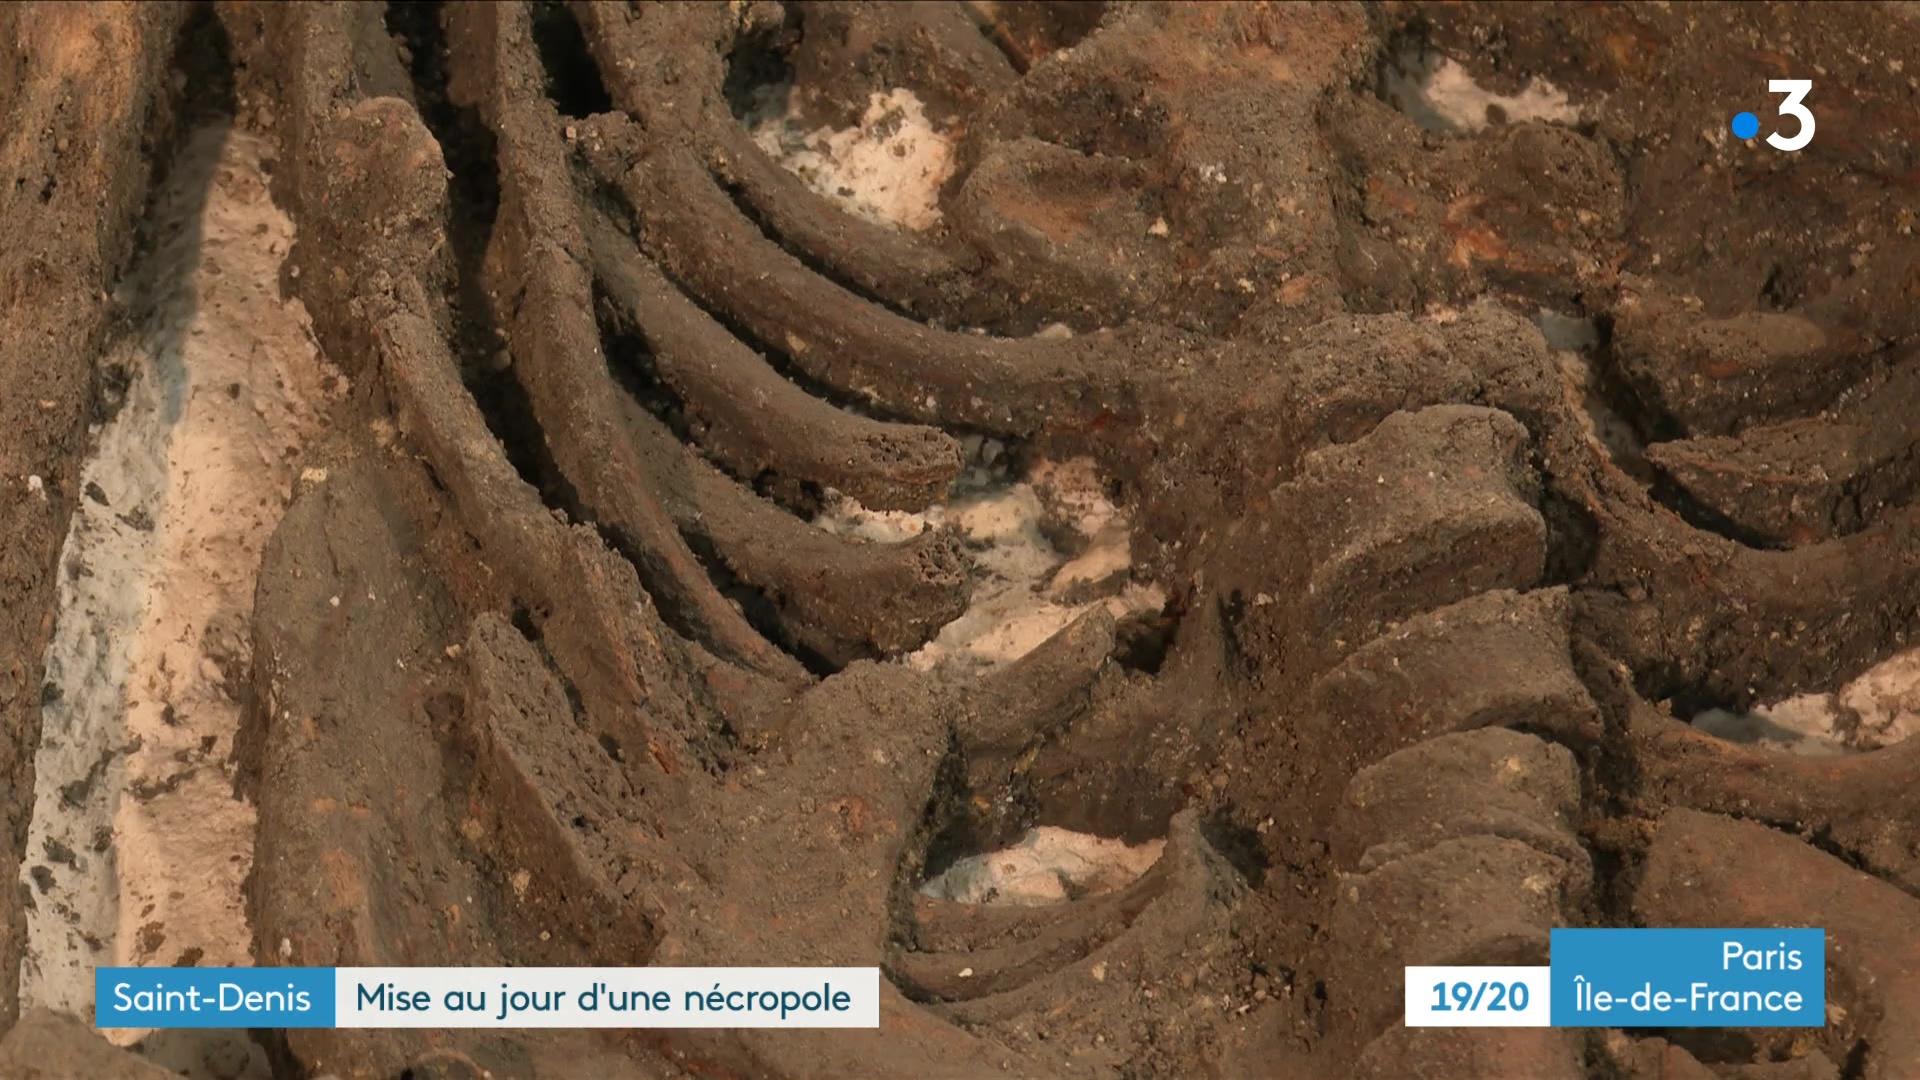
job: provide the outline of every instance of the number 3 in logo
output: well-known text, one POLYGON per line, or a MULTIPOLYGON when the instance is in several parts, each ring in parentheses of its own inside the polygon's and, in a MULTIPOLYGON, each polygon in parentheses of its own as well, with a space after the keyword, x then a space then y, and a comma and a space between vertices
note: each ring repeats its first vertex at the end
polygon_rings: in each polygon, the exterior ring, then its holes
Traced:
POLYGON ((1769 92, 1788 94, 1779 109, 1780 115, 1793 117, 1800 122, 1799 129, 1790 137, 1784 137, 1779 131, 1769 134, 1766 141, 1775 149, 1788 152, 1798 151, 1808 145, 1815 133, 1815 117, 1802 103, 1812 86, 1812 81, 1807 79, 1775 79, 1768 82, 1769 92))

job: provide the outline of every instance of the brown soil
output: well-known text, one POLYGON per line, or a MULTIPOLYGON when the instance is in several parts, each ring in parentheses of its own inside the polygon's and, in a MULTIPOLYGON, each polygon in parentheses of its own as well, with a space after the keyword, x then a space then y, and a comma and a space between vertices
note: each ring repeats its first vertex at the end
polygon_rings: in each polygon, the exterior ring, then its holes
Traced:
MULTIPOLYGON (((1 199, 13 242, 0 256, 0 604, 0 864, 23 860, 55 567, 106 370, 98 366, 146 192, 201 79, 226 80, 236 122, 275 142, 274 197, 298 228, 281 282, 350 386, 259 566, 238 788, 258 811, 246 907, 256 964, 880 964, 887 977, 879 1031, 549 1032, 289 1031, 256 1035, 284 1077, 1904 1077, 1920 1075, 1920 743, 1831 758, 1777 754, 1703 735, 1689 718, 1834 688, 1910 645, 1920 617, 1920 237, 1920 19, 1911 6, 970 4, 225 4, 25 6, 0 10, 1 199), (1826 925, 1832 1022, 1789 1041, 1763 1032, 1409 1031, 1398 1023, 1403 964, 1543 962, 1554 925, 1826 925), (959 673, 900 662, 964 609, 976 567, 951 534, 874 545, 811 523, 836 494, 904 512, 943 500, 980 436, 1024 462, 1091 459, 1132 523, 1133 576, 1169 602, 1116 621, 1101 605, 1015 662, 959 673), (935 223, 915 232, 851 214, 767 156, 741 118, 756 90, 786 78, 808 123, 853 125, 874 94, 909 89, 957 143, 935 223), (919 893, 927 877, 1043 825, 1165 846, 1131 883, 1051 904, 988 908, 919 893), (1494 95, 1550 81, 1572 116, 1430 131, 1393 103, 1389 75, 1409 57, 1453 59, 1494 95), (1816 71, 1817 138, 1795 155, 1730 138, 1728 115, 1771 112, 1765 80, 1816 71), (1563 363, 1532 320, 1543 310, 1596 328, 1577 363, 1563 363)), ((56 1021, 35 1014, 0 1049, 70 1076, 114 1074, 78 1039, 65 1074, 40 1054, 56 1021)), ((0 889, 0 1029, 15 1016, 21 897, 0 889)))

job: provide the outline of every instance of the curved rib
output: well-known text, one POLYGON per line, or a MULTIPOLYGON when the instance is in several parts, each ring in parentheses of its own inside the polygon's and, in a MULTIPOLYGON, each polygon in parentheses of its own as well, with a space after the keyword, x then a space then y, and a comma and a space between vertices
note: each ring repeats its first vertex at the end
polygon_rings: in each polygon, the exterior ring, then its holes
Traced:
POLYGON ((755 479, 768 471, 839 490, 876 509, 919 510, 941 497, 963 464, 958 442, 937 429, 878 421, 847 412, 809 394, 779 374, 690 302, 605 219, 598 216, 587 224, 596 276, 622 315, 633 322, 647 342, 660 375, 680 397, 704 447, 738 476, 755 479))
POLYGON ((486 20, 450 34, 459 67, 493 76, 480 108, 496 137, 502 201, 487 268, 493 295, 507 300, 502 316, 516 371, 558 466, 590 513, 616 534, 660 606, 693 636, 719 654, 757 672, 791 683, 807 678, 800 665, 764 639, 720 593, 660 505, 636 451, 621 435, 620 391, 608 374, 593 311, 591 278, 584 264, 586 245, 559 131, 559 117, 531 74, 539 70, 525 8, 511 4, 458 9, 454 18, 486 20))
POLYGON ((708 157, 712 170, 748 204, 773 235, 847 283, 922 316, 953 316, 971 293, 973 265, 902 230, 849 214, 765 155, 737 122, 715 118, 707 124, 712 142, 708 157))
POLYGON ((675 773, 686 751, 668 745, 645 719, 665 712, 667 727, 694 741, 705 737, 685 711, 689 696, 665 684, 674 668, 660 653, 660 636, 633 623, 634 616, 646 612, 630 567, 606 550, 588 530, 567 530, 559 525, 509 462, 459 378, 454 358, 429 321, 406 312, 390 315, 375 329, 381 374, 411 441, 422 450, 438 479, 450 492, 461 519, 493 563, 512 576, 514 596, 537 607, 544 641, 579 693, 592 728, 617 735, 624 745, 645 746, 663 773, 675 773))
POLYGON ((1875 521, 1884 507, 1910 497, 1920 481, 1920 362, 1915 359, 1862 390, 1845 395, 1836 406, 1820 415, 1747 428, 1736 435, 1702 437, 1656 444, 1648 448, 1646 456, 1691 495, 1738 526, 1765 539, 1792 543, 1850 534, 1875 521))
POLYGON ((628 407, 630 432, 652 469, 663 503, 683 532, 699 538, 738 579, 760 590, 773 607, 792 643, 838 667, 858 659, 891 656, 918 648, 965 610, 970 585, 965 557, 952 537, 931 532, 899 544, 875 544, 839 537, 816 528, 775 507, 701 460, 635 402, 628 407))
POLYGON ((641 223, 643 244, 659 264, 709 308, 724 312, 763 344, 778 347, 808 376, 902 416, 929 422, 948 421, 1003 435, 1028 435, 1054 417, 1099 410, 1080 400, 1100 354, 1117 349, 1111 332, 1064 340, 1004 339, 935 330, 882 308, 814 274, 746 219, 688 150, 670 145, 642 154, 635 125, 623 118, 603 116, 587 121, 582 146, 598 179, 621 192, 641 223))
MULTIPOLYGON (((849 214, 766 156, 725 106, 723 90, 736 22, 718 5, 689 5, 676 10, 654 8, 641 13, 639 22, 607 4, 581 4, 574 9, 615 102, 650 131, 684 129, 709 166, 783 242, 846 283, 919 315, 955 318, 978 301, 972 276, 978 257, 955 253, 910 233, 849 214), (625 62, 676 41, 694 42, 698 55, 676 58, 673 83, 661 85, 656 64, 625 62)), ((925 17, 915 9, 903 21, 916 22, 925 17)), ((969 24, 963 33, 977 34, 969 24)))

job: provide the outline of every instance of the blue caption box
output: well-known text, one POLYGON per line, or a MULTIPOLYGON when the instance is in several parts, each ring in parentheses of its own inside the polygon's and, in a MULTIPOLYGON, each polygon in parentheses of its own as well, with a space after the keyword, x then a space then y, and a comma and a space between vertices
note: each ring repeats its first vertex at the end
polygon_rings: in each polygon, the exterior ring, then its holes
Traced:
POLYGON ((115 968, 95 969, 96 1028, 325 1028, 334 1026, 336 1009, 335 972, 333 968, 115 968))
POLYGON ((1825 933, 1823 929, 1568 928, 1550 932, 1551 1025, 1557 1027, 1820 1027, 1825 1025, 1825 933))

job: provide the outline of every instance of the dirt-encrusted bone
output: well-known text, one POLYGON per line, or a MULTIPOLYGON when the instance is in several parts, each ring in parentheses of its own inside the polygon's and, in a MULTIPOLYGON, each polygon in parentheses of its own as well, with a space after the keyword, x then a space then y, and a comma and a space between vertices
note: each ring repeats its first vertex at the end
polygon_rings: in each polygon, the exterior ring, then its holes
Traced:
POLYGON ((842 410, 801 390, 691 303, 603 217, 593 222, 590 232, 596 275, 618 310, 645 339, 658 374, 680 398, 685 420, 703 447, 735 475, 752 480, 803 482, 837 489, 874 509, 920 510, 943 495, 962 466, 958 442, 934 428, 877 421, 842 410))
POLYGON ((1281 493, 1295 516, 1285 527, 1299 534, 1312 569, 1302 583, 1301 631, 1320 639, 1320 651, 1336 657, 1374 637, 1390 623, 1489 589, 1529 587, 1540 580, 1545 560, 1545 526, 1533 502, 1537 481, 1526 461, 1526 430, 1507 413, 1473 406, 1438 406, 1391 415, 1363 439, 1313 452, 1303 461, 1301 475, 1281 493))
POLYGON ((1069 339, 1002 339, 938 330, 891 312, 817 276, 765 236, 743 216, 690 154, 670 147, 648 148, 630 120, 601 115, 582 124, 579 142, 597 178, 619 193, 638 220, 643 250, 707 308, 723 314, 763 347, 780 349, 795 368, 839 393, 914 420, 952 422, 1007 435, 1030 434, 1052 418, 1068 419, 1093 410, 1076 391, 1106 346, 1096 337, 1069 339))
POLYGON ((1533 1080, 1582 1080, 1589 1077, 1579 1033, 1561 1030, 1400 1028, 1387 1032, 1367 1045, 1355 1062, 1353 1080, 1474 1080, 1498 1077, 1533 1080))
POLYGON ((1343 743, 1361 751, 1365 762, 1432 736, 1490 726, 1527 726, 1575 743, 1597 740, 1600 730, 1599 712, 1568 656, 1570 599, 1563 588, 1520 593, 1498 589, 1413 617, 1355 651, 1314 684, 1314 708, 1333 716, 1348 717, 1343 743), (1518 677, 1497 677, 1493 668, 1517 667, 1518 677), (1363 718, 1378 734, 1354 730, 1363 718))
POLYGON ((1334 839, 1336 861, 1358 872, 1342 875, 1329 933, 1340 972, 1329 1003, 1354 1021, 1353 1035, 1382 1032, 1399 1010, 1401 982, 1392 975, 1408 964, 1544 964, 1549 931, 1582 909, 1593 882, 1593 863, 1574 835, 1570 818, 1580 791, 1572 757, 1563 747, 1495 727, 1441 736, 1400 751, 1356 775, 1347 789, 1334 839))
POLYGON ((757 590, 777 621, 776 633, 782 645, 836 667, 858 660, 900 655, 920 647, 965 610, 971 581, 966 554, 951 533, 930 530, 898 543, 870 542, 829 532, 806 523, 728 477, 674 437, 665 425, 634 403, 626 409, 630 433, 647 459, 664 504, 682 532, 741 582, 757 590))
POLYGON ((1839 358, 1860 353, 1866 343, 1857 336, 1818 325, 1804 315, 1787 312, 1753 312, 1734 317, 1715 318, 1657 293, 1623 303, 1615 314, 1615 350, 1621 366, 1648 405, 1675 419, 1688 434, 1725 435, 1744 425, 1818 411, 1863 372, 1839 358))
POLYGON ((1205 936, 1234 910, 1245 894, 1245 883, 1203 835, 1197 814, 1187 811, 1173 816, 1161 860, 1135 883, 1117 893, 1060 905, 1066 910, 1027 909, 1036 928, 1029 932, 1002 927, 996 936, 1005 943, 943 954, 896 953, 892 968, 906 984, 948 1001, 939 1011, 964 1025, 986 1024, 1044 1010, 1070 991, 1079 996, 1123 997, 1131 980, 1173 978, 1195 952, 1203 955, 1216 946, 1205 936), (983 993, 968 988, 974 975, 959 975, 971 966, 991 977, 983 993), (1106 984, 1107 972, 1126 972, 1128 977, 1106 984))
POLYGON ((1782 755, 1717 739, 1637 701, 1630 715, 1627 750, 1640 778, 1640 796, 1652 806, 1673 806, 1733 815, 1803 835, 1822 836, 1830 850, 1842 852, 1854 863, 1909 891, 1920 892, 1920 854, 1911 841, 1920 816, 1909 795, 1920 782, 1920 741, 1910 740, 1866 754, 1825 757, 1782 755))
POLYGON ((1588 856, 1575 837, 1573 816, 1580 801, 1580 779, 1572 754, 1562 746, 1502 728, 1483 729, 1439 736, 1391 755, 1357 774, 1349 785, 1333 839, 1334 858, 1344 866, 1364 872, 1456 837, 1483 835, 1513 838, 1577 866, 1590 866, 1588 856))
MULTIPOLYGON (((1817 763, 1715 744, 1674 717, 1832 687, 1914 640, 1920 549, 1900 367, 1912 337, 1911 105, 1887 70, 1920 70, 1903 8, 1446 5, 590 4, 219 6, 239 117, 281 139, 275 191, 301 228, 281 282, 353 383, 261 571, 242 779, 260 814, 249 910, 260 963, 882 965, 878 1030, 595 1033, 298 1031, 267 1037, 284 1069, 344 1077, 935 1076, 1571 1076, 1647 1072, 1622 1036, 1401 1030, 1399 964, 1540 959, 1550 926, 1689 918, 1694 898, 1629 907, 1639 875, 1795 871, 1804 857, 1679 856, 1649 826, 1691 807, 1739 814, 1809 839, 1860 872, 1817 902, 1865 909, 1919 880, 1909 747, 1817 763), (943 515, 966 448, 964 484, 1038 484, 1042 463, 1085 459, 1131 535, 1107 518, 1098 580, 1149 586, 1166 601, 1153 615, 1089 615, 1019 659, 977 672, 905 655, 996 589, 1002 551, 941 530, 878 545, 810 523, 834 489, 871 509, 943 515), (918 895, 930 866, 1044 824, 1130 841, 1166 837, 1162 861, 1130 884, 1036 909, 959 905, 918 895), (1764 85, 1755 29, 1791 34, 1850 94, 1820 99, 1822 141, 1792 164, 1694 123, 1712 86, 1764 85), (901 227, 858 217, 875 192, 811 188, 903 131, 940 162, 901 227), (1421 131, 1400 64, 1457 78, 1490 104, 1551 82, 1545 114, 1485 112, 1421 131), (1591 327, 1578 360, 1553 352, 1534 321, 1591 327)), ((1813 1052, 1752 1035, 1657 1058, 1733 1076, 1897 1072, 1895 1024, 1834 990, 1848 1014, 1813 1052)), ((14 196, 30 218, 51 178, 62 252, 113 240, 70 189, 77 92, 6 138, 38 172, 14 196)), ((0 516, 31 523, 85 493, 0 437, 0 516)), ((0 706, 17 716, 39 681, 30 657, 0 634, 0 706)), ((1779 898, 1736 899, 1734 916, 1815 918, 1779 898)), ((1048 508, 1038 532, 1068 559, 1082 550, 1048 508)), ((29 351, 70 380, 92 356, 29 351)), ((32 68, 0 33, 0 77, 32 68)), ((52 407, 76 433, 79 395, 52 407)))
POLYGON ((450 11, 451 55, 461 76, 449 91, 478 108, 495 134, 501 203, 484 274, 502 309, 495 313, 515 359, 514 369, 558 466, 585 507, 632 560, 663 613, 720 656, 784 682, 805 679, 801 666, 772 645, 720 594, 659 501, 631 439, 625 437, 619 387, 610 376, 594 312, 591 268, 583 214, 573 185, 557 111, 542 90, 527 9, 508 5, 480 5, 450 11))
POLYGON ((521 924, 521 939, 540 942, 537 949, 516 962, 538 964, 587 955, 610 967, 645 964, 658 942, 661 913, 652 907, 648 869, 638 854, 651 840, 652 824, 637 812, 646 796, 624 772, 621 756, 579 728, 564 691, 532 644, 498 615, 475 619, 463 653, 469 677, 460 741, 473 762, 465 804, 472 810, 474 846, 485 845, 497 882, 516 898, 509 917, 521 924))
POLYGON ((1687 810, 1673 810, 1662 818, 1648 850, 1643 874, 1633 896, 1633 914, 1648 924, 1680 926, 1822 926, 1826 929, 1829 1023, 1819 1040, 1832 1056, 1849 1056, 1858 1042, 1860 1062, 1853 1072, 1867 1080, 1892 1080, 1920 1072, 1920 1033, 1907 1020, 1920 1005, 1920 939, 1912 932, 1920 922, 1919 900, 1791 837, 1755 823, 1687 810))
POLYGON ((1714 436, 1650 445, 1647 458, 1689 494, 1749 536, 1777 544, 1798 543, 1852 533, 1878 519, 1887 506, 1910 501, 1920 481, 1920 360, 1909 360, 1880 377, 1862 382, 1820 415, 1749 427, 1732 436, 1714 436))
POLYGON ((179 1074, 150 1063, 132 1053, 109 1044, 99 1032, 78 1019, 39 1008, 27 1010, 0 1041, 0 1074, 12 1080, 71 1080, 83 1077, 87 1080, 181 1080, 179 1074))

